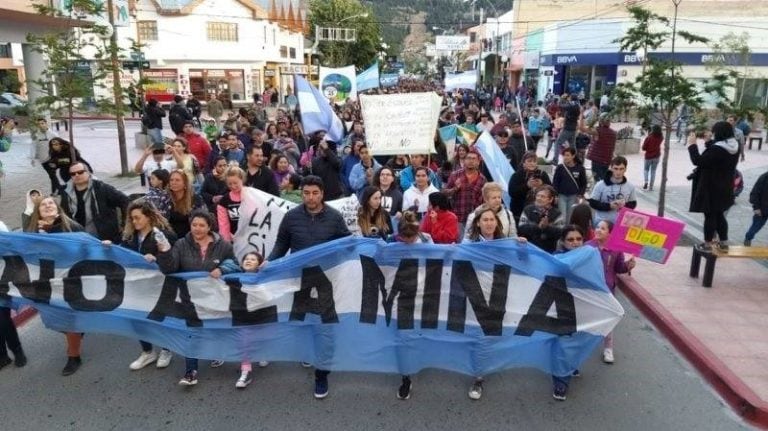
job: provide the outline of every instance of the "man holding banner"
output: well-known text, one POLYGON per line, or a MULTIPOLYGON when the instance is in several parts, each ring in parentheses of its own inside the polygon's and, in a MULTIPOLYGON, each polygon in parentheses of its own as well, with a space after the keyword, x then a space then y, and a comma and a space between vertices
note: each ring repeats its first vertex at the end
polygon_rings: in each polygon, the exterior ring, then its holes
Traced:
MULTIPOLYGON (((326 205, 324 201, 324 184, 322 179, 313 175, 309 175, 302 180, 301 187, 303 204, 288 211, 280 224, 274 247, 267 261, 271 261, 281 258, 289 252, 294 253, 307 248, 350 235, 350 233, 340 212, 326 205)), ((314 396, 318 399, 324 399, 328 394, 328 375, 331 371, 316 369, 314 396)), ((334 330, 333 325, 322 325, 316 327, 317 335, 315 339, 317 343, 321 343, 318 355, 322 356, 327 349, 333 347, 321 342, 334 330)), ((311 292, 306 292, 308 297, 311 292)))

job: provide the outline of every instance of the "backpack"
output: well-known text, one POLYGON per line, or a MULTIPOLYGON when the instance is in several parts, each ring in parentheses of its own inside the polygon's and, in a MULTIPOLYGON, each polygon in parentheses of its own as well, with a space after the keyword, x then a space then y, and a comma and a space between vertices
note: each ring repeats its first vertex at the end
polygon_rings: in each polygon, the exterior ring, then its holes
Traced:
POLYGON ((743 176, 741 172, 737 169, 734 173, 733 188, 734 186, 734 197, 737 197, 743 192, 744 186, 743 176))

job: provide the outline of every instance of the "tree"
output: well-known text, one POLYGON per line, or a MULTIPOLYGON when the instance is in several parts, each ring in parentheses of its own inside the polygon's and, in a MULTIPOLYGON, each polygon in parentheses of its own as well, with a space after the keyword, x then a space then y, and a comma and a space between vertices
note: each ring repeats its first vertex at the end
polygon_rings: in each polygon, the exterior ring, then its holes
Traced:
POLYGON ((374 61, 380 50, 380 41, 381 31, 379 23, 374 16, 371 8, 363 6, 358 0, 311 0, 309 4, 309 18, 312 38, 316 38, 315 31, 315 26, 337 28, 350 28, 356 31, 356 42, 326 41, 319 42, 318 48, 326 65, 336 67, 352 64, 361 69, 366 68, 374 61))
MULTIPOLYGON (((34 102, 33 110, 67 118, 71 125, 76 111, 93 110, 98 112, 115 113, 117 109, 113 99, 100 96, 96 90, 108 90, 106 78, 113 75, 114 64, 110 60, 113 48, 109 42, 112 29, 108 26, 88 21, 81 21, 87 24, 77 28, 57 30, 41 34, 27 34, 27 40, 32 48, 46 59, 46 67, 43 71, 40 78, 27 83, 39 88, 44 95, 34 102)), ((45 5, 33 4, 38 14, 58 17, 87 16, 98 16, 104 14, 104 4, 97 0, 69 0, 63 3, 65 9, 59 9, 45 5)), ((73 128, 69 127, 69 141, 74 144, 73 128)), ((70 146, 74 159, 74 146, 70 146)))
POLYGON ((746 32, 739 34, 729 32, 718 41, 712 44, 712 55, 706 64, 708 69, 712 70, 720 77, 722 87, 730 87, 735 89, 735 96, 726 110, 734 112, 742 116, 748 113, 750 108, 758 108, 762 106, 744 106, 752 104, 744 103, 744 98, 747 81, 751 75, 752 51, 749 45, 750 35, 746 32))
MULTIPOLYGON (((634 23, 622 38, 618 39, 622 51, 634 51, 644 50, 643 71, 634 81, 621 84, 617 89, 618 97, 630 100, 620 100, 619 104, 634 104, 640 108, 651 109, 655 106, 657 114, 661 117, 663 129, 665 133, 661 180, 659 190, 658 215, 663 217, 665 209, 666 189, 670 144, 673 127, 678 121, 677 108, 684 104, 693 111, 699 110, 702 103, 702 90, 692 81, 682 76, 681 62, 662 60, 654 56, 652 52, 671 40, 673 54, 677 35, 690 43, 708 43, 706 38, 686 32, 676 30, 676 12, 671 31, 653 29, 668 26, 670 20, 638 6, 627 8, 634 23)), ((713 91, 713 88, 705 88, 703 92, 713 91)))

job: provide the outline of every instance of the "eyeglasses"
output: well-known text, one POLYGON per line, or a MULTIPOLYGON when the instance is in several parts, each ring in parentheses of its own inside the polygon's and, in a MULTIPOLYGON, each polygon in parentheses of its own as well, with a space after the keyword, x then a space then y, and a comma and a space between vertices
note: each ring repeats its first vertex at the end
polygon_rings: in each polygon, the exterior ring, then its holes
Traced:
POLYGON ((83 174, 87 171, 85 170, 80 170, 78 171, 70 172, 70 175, 73 176, 78 176, 83 174))
POLYGON ((579 242, 583 241, 583 238, 581 237, 569 237, 565 238, 565 241, 570 242, 579 242))

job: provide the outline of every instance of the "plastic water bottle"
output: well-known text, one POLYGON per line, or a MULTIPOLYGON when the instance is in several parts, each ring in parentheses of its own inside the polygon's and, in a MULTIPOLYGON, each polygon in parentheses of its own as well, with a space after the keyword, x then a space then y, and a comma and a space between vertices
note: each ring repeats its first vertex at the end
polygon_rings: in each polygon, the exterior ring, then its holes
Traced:
POLYGON ((170 250, 171 246, 167 238, 159 228, 155 227, 153 229, 156 242, 158 246, 159 251, 166 252, 170 250))

